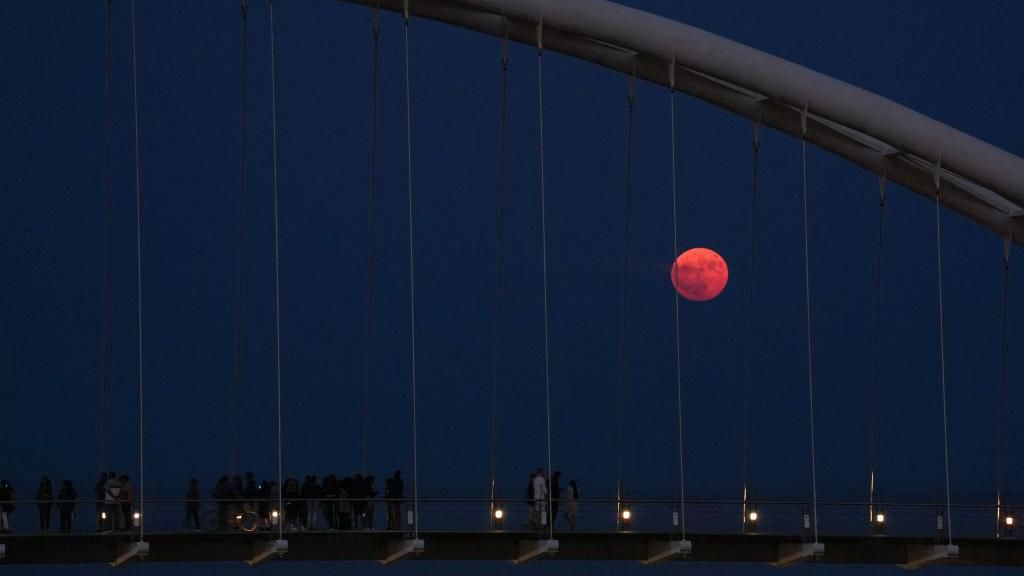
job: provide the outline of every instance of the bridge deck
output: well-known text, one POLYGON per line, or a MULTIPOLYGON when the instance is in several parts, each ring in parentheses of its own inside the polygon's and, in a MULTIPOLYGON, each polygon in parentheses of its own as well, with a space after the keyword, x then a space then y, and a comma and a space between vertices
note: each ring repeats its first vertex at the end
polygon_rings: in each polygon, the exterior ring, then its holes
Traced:
MULTIPOLYGON (((0 538, 0 544, 6 545, 6 556, 0 564, 94 563, 114 561, 118 546, 132 541, 129 534, 74 534, 70 535, 6 535, 0 538)), ((251 559, 259 545, 273 539, 275 535, 264 533, 154 533, 145 536, 151 548, 146 562, 246 561, 251 559)), ((285 534, 290 549, 281 560, 324 561, 382 561, 387 555, 389 545, 401 540, 403 535, 393 532, 308 532, 285 534)), ((419 559, 449 561, 511 561, 517 557, 520 543, 539 540, 537 534, 524 532, 421 532, 426 547, 419 559)), ((667 542, 671 537, 665 533, 556 533, 560 550, 550 559, 586 561, 642 561, 647 560, 650 542, 667 542)), ((799 537, 689 534, 694 549, 685 561, 702 562, 743 562, 770 563, 779 560, 781 546, 800 543, 799 537)), ((833 563, 906 564, 911 558, 911 547, 928 547, 936 544, 932 538, 874 537, 835 537, 822 540, 826 548, 825 554, 813 561, 833 563)), ((959 565, 989 565, 1024 566, 1024 542, 1013 539, 957 540, 959 558, 943 561, 959 565)))

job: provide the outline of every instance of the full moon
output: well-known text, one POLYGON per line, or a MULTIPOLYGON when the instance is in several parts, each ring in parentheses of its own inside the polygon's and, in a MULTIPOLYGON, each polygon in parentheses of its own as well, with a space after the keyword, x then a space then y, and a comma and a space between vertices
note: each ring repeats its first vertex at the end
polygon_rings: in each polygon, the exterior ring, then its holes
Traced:
POLYGON ((715 251, 705 248, 694 248, 684 252, 677 257, 672 267, 671 280, 676 290, 685 298, 692 301, 708 301, 718 296, 726 286, 728 279, 728 268, 723 258, 715 251))

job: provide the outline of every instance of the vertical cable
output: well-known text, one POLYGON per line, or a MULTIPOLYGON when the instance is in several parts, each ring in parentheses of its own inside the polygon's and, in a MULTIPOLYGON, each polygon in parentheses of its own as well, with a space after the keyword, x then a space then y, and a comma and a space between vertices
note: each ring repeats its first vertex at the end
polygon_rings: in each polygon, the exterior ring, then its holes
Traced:
POLYGON ((140 158, 139 136, 136 35, 135 12, 134 0, 131 0, 131 21, 133 104, 135 172, 137 256, 137 307, 138 329, 138 385, 139 393, 138 406, 139 428, 139 509, 140 517, 139 542, 143 541, 145 516, 143 512, 144 502, 144 427, 143 423, 144 409, 143 363, 142 272, 141 215, 140 158))
POLYGON ((623 406, 627 376, 627 334, 629 281, 629 236, 632 186, 632 139, 634 120, 635 94, 634 90, 635 70, 634 75, 630 77, 628 95, 628 121, 626 149, 626 168, 624 210, 624 222, 622 296, 622 311, 619 347, 620 373, 617 404, 617 455, 616 522, 618 526, 621 522, 622 500, 623 438, 623 406))
POLYGON ((409 239, 410 301, 411 390, 412 394, 412 431, 413 453, 414 515, 414 539, 418 539, 419 535, 417 426, 416 371, 416 343, 414 257, 412 163, 411 122, 411 97, 410 74, 409 39, 409 13, 408 0, 403 0, 404 18, 405 91, 406 117, 406 139, 409 239))
MULTIPOLYGON (((675 369, 676 367, 678 454, 680 493, 680 523, 681 539, 685 541, 685 494, 684 475, 683 418, 680 337, 679 306, 679 292, 673 289, 674 302, 675 369)), ((678 242, 677 185, 676 121, 675 102, 675 59, 670 64, 669 76, 670 80, 670 124, 671 158, 672 213, 673 231, 673 259, 678 254, 679 246, 678 242)))
POLYGON ((745 529, 748 521, 748 515, 750 484, 749 479, 749 439, 751 426, 752 378, 753 307, 755 268, 758 177, 761 122, 759 118, 753 125, 752 148, 752 175, 751 198, 750 243, 750 256, 748 272, 749 278, 747 305, 747 325, 745 363, 744 402, 743 461, 743 482, 741 526, 745 529))
POLYGON ((934 178, 936 193, 935 209, 936 219, 937 275, 938 298, 939 330, 940 375, 942 399, 943 436, 946 503, 946 517, 947 537, 948 544, 952 546, 952 529, 949 468, 948 420, 947 403, 944 344, 944 315, 942 269, 941 214, 941 158, 935 167, 934 178))
POLYGON ((811 469, 812 481, 812 505, 814 542, 818 544, 818 523, 816 477, 814 405, 813 359, 812 346, 811 293, 809 267, 808 201, 806 142, 807 107, 805 105, 801 117, 802 134, 801 143, 802 166, 803 204, 803 221, 805 268, 805 288, 808 376, 811 469))
POLYGON ((880 347, 880 316, 882 263, 884 231, 884 213, 886 198, 886 184, 887 176, 879 176, 879 210, 874 313, 873 375, 870 394, 869 419, 869 524, 875 521, 876 463, 877 429, 877 391, 880 375, 879 367, 880 347))
POLYGON ((1011 238, 1004 238, 1003 264, 1003 289, 1001 350, 998 398, 998 423, 996 469, 996 538, 1000 537, 1000 525, 1002 513, 1003 448, 1004 434, 1004 401, 1006 382, 1008 319, 1008 292, 1011 246, 1011 238))
POLYGON ((1002 335, 1001 350, 999 356, 999 374, 998 427, 996 432, 995 453, 995 537, 999 538, 999 523, 1002 519, 1002 421, 1004 421, 1004 399, 1006 395, 1007 379, 1007 318, 1009 314, 1010 302, 1010 261, 1011 237, 1007 237, 1002 242, 1002 335))
POLYGON ((278 538, 283 540, 283 531, 286 520, 284 516, 283 498, 282 431, 282 395, 281 372, 280 317, 279 233, 278 184, 276 109, 276 83, 273 4, 273 0, 268 0, 270 36, 272 139, 273 206, 274 228, 274 279, 275 301, 275 353, 277 420, 277 448, 278 508, 279 513, 278 538))
MULTIPOLYGON (((537 26, 538 109, 539 151, 539 179, 541 214, 543 286, 545 385, 545 406, 547 474, 552 474, 551 463, 550 373, 549 334, 547 258, 546 219, 545 190, 544 157, 543 87, 543 41, 542 37, 543 25, 542 20, 537 26)), ((553 539, 553 522, 548 521, 548 533, 549 539, 553 539)), ((552 496, 548 490, 547 512, 551 511, 552 496)))
POLYGON ((247 26, 248 0, 242 0, 241 11, 242 28, 241 49, 240 123, 239 212, 239 230, 237 246, 238 253, 237 292, 235 327, 235 375, 234 382, 232 468, 233 474, 238 474, 239 420, 239 396, 242 373, 242 320, 244 265, 245 196, 246 174, 246 124, 247 52, 247 26))
POLYGON ((107 0, 107 54, 106 91, 106 187, 104 209, 104 260, 102 294, 101 376, 100 381, 101 400, 100 411, 100 473, 106 472, 106 430, 109 347, 110 328, 109 279, 111 262, 110 249, 110 235, 112 204, 112 0, 107 0))
POLYGON ((377 179, 377 135, 379 80, 379 45, 380 27, 379 4, 374 8, 372 28, 373 49, 371 139, 368 215, 369 220, 368 231, 367 284, 366 352, 365 357, 365 374, 363 404, 363 426, 362 471, 365 477, 368 465, 369 407, 369 397, 372 378, 374 275, 375 212, 377 179))
POLYGON ((500 371, 501 306, 501 285, 503 262, 503 240, 506 142, 508 69, 509 65, 507 20, 505 35, 502 45, 502 59, 501 106, 499 148, 496 259, 494 332, 494 364, 492 398, 491 441, 490 518, 493 523, 496 491, 497 419, 498 392, 500 371))

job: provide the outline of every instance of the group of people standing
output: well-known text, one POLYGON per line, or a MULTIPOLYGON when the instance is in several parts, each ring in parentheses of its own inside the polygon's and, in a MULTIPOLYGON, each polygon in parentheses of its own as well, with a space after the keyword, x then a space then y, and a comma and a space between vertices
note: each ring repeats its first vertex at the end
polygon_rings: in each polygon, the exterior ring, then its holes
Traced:
POLYGON ((130 530, 133 525, 134 497, 134 488, 127 474, 118 475, 115 471, 100 474, 94 489, 97 518, 97 532, 116 532, 130 530))
MULTIPOLYGON (((70 480, 64 480, 61 488, 55 497, 54 490, 51 480, 44 476, 40 481, 35 498, 38 508, 40 531, 45 533, 50 531, 53 503, 57 504, 60 520, 59 533, 70 533, 73 522, 77 492, 70 480)), ((16 509, 15 501, 16 493, 13 486, 4 478, 0 483, 0 533, 10 533, 9 515, 16 509)))
POLYGON ((532 529, 538 529, 550 525, 553 530, 557 521, 560 504, 564 503, 563 516, 570 530, 575 530, 578 510, 579 491, 575 479, 570 480, 569 485, 561 489, 561 471, 555 471, 551 478, 547 478, 544 467, 531 474, 526 489, 526 499, 528 507, 529 524, 532 529))
MULTIPOLYGON (((255 513, 256 521, 254 528, 266 530, 283 521, 283 530, 315 530, 323 528, 330 530, 370 530, 374 529, 375 499, 380 493, 375 489, 375 476, 358 474, 340 479, 334 474, 327 475, 320 483, 315 475, 306 475, 301 484, 295 477, 286 479, 280 489, 276 480, 267 480, 257 483, 252 472, 248 472, 244 483, 240 476, 222 476, 214 488, 213 496, 217 503, 219 529, 245 528, 237 521, 255 513), (283 510, 278 510, 279 501, 283 510)), ((398 530, 404 487, 401 471, 397 470, 385 483, 385 495, 387 507, 387 525, 389 530, 398 530)), ((185 526, 200 530, 199 514, 201 501, 197 480, 191 479, 186 493, 185 526)))

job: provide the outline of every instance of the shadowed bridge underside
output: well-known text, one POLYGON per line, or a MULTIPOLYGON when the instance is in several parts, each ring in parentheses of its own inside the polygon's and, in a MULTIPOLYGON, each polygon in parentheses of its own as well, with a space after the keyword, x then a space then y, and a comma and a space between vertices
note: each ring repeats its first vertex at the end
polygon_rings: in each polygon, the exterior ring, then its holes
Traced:
MULTIPOLYGON (((115 561, 119 546, 130 543, 131 535, 90 535, 6 536, 0 542, 6 545, 6 557, 1 564, 103 563, 115 561)), ((260 546, 273 540, 273 534, 250 534, 166 533, 146 535, 150 546, 146 562, 249 562, 260 546)), ((442 561, 513 561, 522 556, 523 545, 544 542, 533 532, 420 532, 425 546, 418 559, 442 561)), ((280 558, 292 561, 386 561, 391 546, 402 543, 403 534, 392 532, 354 533, 321 532, 317 533, 289 533, 288 553, 280 558)), ((537 556, 556 560, 645 562, 652 557, 652 545, 670 542, 671 535, 664 533, 558 533, 558 554, 537 556)), ((690 562, 735 562, 778 563, 790 549, 801 545, 800 537, 752 535, 710 535, 688 534, 694 549, 684 560, 690 562)), ((906 565, 936 545, 933 538, 882 537, 823 537, 827 553, 815 558, 814 562, 906 565)), ((963 565, 1024 566, 1024 541, 1006 540, 959 539, 959 557, 942 559, 944 563, 963 565)))

